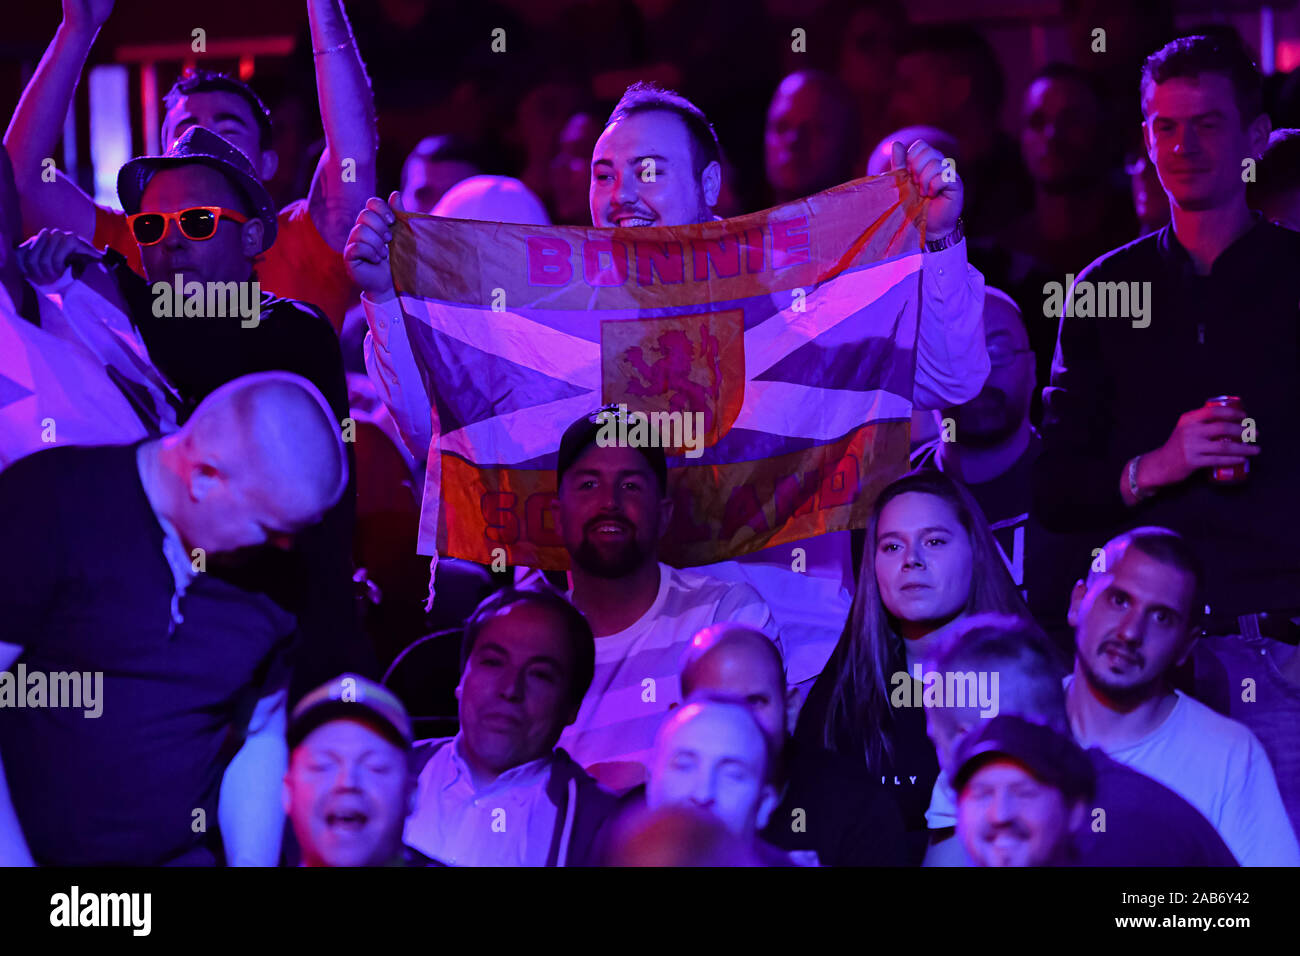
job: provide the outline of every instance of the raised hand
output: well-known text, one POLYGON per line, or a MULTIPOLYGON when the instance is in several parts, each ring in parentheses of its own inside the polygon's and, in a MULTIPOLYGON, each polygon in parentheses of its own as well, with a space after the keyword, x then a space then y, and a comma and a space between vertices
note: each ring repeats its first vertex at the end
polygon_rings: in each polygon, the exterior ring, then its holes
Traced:
POLYGON ((906 168, 920 194, 932 200, 928 214, 926 240, 940 239, 955 228, 962 209, 964 196, 962 182, 953 165, 944 170, 944 156, 937 149, 918 139, 905 149, 901 142, 892 143, 892 169, 906 168))
POLYGON ((394 210, 403 211, 399 192, 393 191, 387 202, 376 196, 367 201, 347 239, 343 252, 345 263, 356 284, 374 300, 390 298, 394 293, 390 263, 388 259, 388 244, 392 238, 392 229, 396 222, 394 210))

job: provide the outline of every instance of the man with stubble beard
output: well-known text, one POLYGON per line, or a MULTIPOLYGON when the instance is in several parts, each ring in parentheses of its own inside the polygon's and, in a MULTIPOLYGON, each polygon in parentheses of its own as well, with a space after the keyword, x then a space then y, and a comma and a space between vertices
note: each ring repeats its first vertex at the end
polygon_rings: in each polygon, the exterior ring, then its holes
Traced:
POLYGON ((620 791, 644 782, 644 772, 662 716, 680 696, 678 673, 683 653, 696 631, 716 622, 735 622, 775 635, 770 609, 750 586, 671 567, 657 560, 658 545, 671 520, 672 502, 667 495, 667 466, 661 447, 601 447, 596 440, 605 416, 619 414, 617 407, 607 407, 570 425, 561 441, 557 465, 556 527, 571 558, 571 599, 590 623, 596 639, 596 661, 593 679, 577 716, 561 737, 561 745, 604 785, 620 791))
POLYGON ((1300 847, 1286 814, 1269 759, 1258 738, 1242 724, 1222 716, 1173 687, 1171 673, 1186 660, 1202 630, 1205 583, 1196 553, 1180 535, 1160 527, 1142 527, 1119 536, 1106 543, 1096 570, 1075 585, 1068 618, 1076 630, 1076 666, 1066 685, 1066 709, 1076 740, 1164 784, 1198 809, 1213 825, 1242 866, 1300 866, 1300 847))

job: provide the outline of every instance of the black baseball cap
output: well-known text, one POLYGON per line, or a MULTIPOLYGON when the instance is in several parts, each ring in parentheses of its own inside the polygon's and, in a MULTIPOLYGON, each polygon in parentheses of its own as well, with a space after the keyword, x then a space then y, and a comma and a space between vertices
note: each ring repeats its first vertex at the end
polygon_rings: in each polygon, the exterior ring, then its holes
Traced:
MULTIPOLYGON (((609 404, 572 423, 566 430, 561 440, 556 469, 556 482, 558 490, 565 473, 586 450, 597 441, 597 435, 610 419, 617 422, 626 406, 609 404)), ((657 478, 661 492, 667 490, 667 468, 665 452, 661 447, 637 445, 635 447, 646 459, 657 478)))
POLYGON ((264 223, 263 250, 268 249, 275 241, 277 230, 277 213, 271 196, 257 176, 248 158, 238 149, 222 137, 202 127, 190 127, 163 156, 133 158, 121 167, 117 179, 119 199, 127 215, 139 213, 142 195, 149 181, 159 170, 192 164, 205 165, 218 171, 243 194, 250 206, 251 215, 264 223))
POLYGON ((318 687, 303 697, 293 709, 286 733, 289 750, 293 750, 316 728, 333 720, 350 719, 367 723, 396 746, 405 749, 410 747, 413 741, 412 727, 406 711, 400 700, 388 689, 362 676, 352 673, 345 673, 318 687))
POLYGON ((1074 741, 1045 726, 1011 715, 998 715, 967 734, 958 747, 955 757, 957 769, 953 779, 955 789, 959 794, 980 766, 999 756, 1009 758, 1021 764, 1038 780, 1063 792, 1067 798, 1091 799, 1095 790, 1095 772, 1086 754, 1074 741))

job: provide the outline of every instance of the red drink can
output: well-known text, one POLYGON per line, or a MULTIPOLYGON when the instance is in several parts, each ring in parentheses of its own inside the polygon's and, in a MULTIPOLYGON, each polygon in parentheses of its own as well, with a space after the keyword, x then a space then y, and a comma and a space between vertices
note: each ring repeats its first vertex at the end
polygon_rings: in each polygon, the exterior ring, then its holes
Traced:
MULTIPOLYGON (((1249 473, 1249 458, 1240 464, 1231 466, 1221 466, 1213 468, 1210 475, 1210 481, 1221 484, 1239 484, 1247 480, 1249 473)), ((1243 403, 1240 397, 1224 395, 1207 400, 1205 407, 1224 407, 1231 408, 1241 413, 1242 420, 1246 417, 1243 403)), ((1226 442, 1230 439, 1222 439, 1226 442)))

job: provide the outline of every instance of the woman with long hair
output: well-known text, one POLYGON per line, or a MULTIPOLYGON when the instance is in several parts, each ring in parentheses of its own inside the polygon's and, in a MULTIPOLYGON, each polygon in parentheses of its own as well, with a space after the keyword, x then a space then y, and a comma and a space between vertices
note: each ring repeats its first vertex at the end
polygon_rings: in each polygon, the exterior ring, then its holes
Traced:
POLYGON ((908 473, 882 489, 868 523, 856 593, 842 637, 801 711, 795 734, 802 744, 827 748, 863 761, 897 801, 920 858, 925 846, 925 813, 940 766, 926 732, 920 689, 911 685, 914 668, 933 656, 956 622, 969 615, 992 612, 1033 620, 1006 569, 985 517, 969 490, 941 472, 925 470, 908 473))

